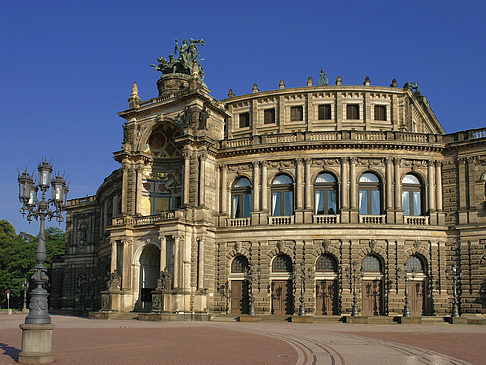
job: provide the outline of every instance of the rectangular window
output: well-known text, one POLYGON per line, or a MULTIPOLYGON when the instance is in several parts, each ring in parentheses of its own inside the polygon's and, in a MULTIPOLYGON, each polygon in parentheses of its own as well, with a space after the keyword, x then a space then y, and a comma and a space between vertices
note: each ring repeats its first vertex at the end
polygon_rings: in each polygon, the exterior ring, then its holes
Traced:
POLYGON ((264 124, 270 124, 275 123, 275 109, 273 108, 269 109, 264 110, 264 124))
POLYGON ((328 210, 327 214, 336 214, 337 210, 337 200, 336 191, 334 190, 329 190, 328 193, 328 210))
POLYGON ((324 105, 319 105, 318 108, 318 119, 321 120, 330 120, 331 118, 331 106, 330 104, 326 104, 324 105))
POLYGON ((250 116, 249 112, 244 112, 246 113, 240 113, 239 116, 239 128, 242 128, 249 127, 250 123, 250 116))
POLYGON ((374 120, 381 121, 386 121, 386 106, 382 105, 375 105, 374 108, 374 120))
POLYGON ((303 121, 303 107, 301 106, 292 106, 290 110, 290 120, 293 121, 303 121))
POLYGON ((346 118, 348 119, 352 119, 356 120, 359 119, 359 104, 347 104, 346 107, 346 118))

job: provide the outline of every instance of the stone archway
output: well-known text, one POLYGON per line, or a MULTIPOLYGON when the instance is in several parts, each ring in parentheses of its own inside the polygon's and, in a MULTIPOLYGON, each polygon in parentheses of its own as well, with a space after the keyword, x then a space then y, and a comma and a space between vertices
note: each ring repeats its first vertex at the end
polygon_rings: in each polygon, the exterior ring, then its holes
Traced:
POLYGON ((151 311, 152 307, 152 299, 151 292, 156 288, 157 280, 160 276, 160 249, 154 245, 147 245, 143 250, 140 256, 139 263, 139 294, 137 307, 144 311, 151 311))

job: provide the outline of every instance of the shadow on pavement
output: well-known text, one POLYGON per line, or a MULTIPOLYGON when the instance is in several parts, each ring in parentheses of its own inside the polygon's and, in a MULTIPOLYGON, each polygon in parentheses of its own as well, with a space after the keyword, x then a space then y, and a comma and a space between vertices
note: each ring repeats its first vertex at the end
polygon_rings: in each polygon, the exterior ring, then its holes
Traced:
POLYGON ((14 360, 17 361, 18 356, 20 352, 20 350, 16 348, 4 343, 0 343, 0 350, 1 348, 4 352, 2 353, 10 357, 14 360))

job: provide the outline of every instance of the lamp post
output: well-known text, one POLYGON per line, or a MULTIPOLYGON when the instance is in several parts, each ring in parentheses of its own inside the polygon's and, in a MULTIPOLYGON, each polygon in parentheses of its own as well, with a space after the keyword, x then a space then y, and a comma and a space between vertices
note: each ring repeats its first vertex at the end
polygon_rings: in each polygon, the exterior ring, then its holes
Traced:
POLYGON ((23 306, 22 311, 23 313, 27 313, 28 312, 27 307, 27 301, 26 296, 28 288, 28 283, 27 279, 24 279, 23 283, 22 281, 22 287, 24 295, 23 300, 23 306))
POLYGON ((29 307, 30 311, 25 320, 25 324, 21 325, 22 333, 22 351, 19 355, 19 362, 23 363, 35 361, 52 362, 53 358, 51 351, 52 347, 52 330, 51 319, 48 314, 48 294, 46 289, 48 282, 47 269, 44 265, 47 255, 45 241, 45 221, 54 218, 59 222, 63 221, 62 212, 66 206, 68 189, 63 178, 58 175, 51 180, 52 166, 48 161, 42 161, 38 166, 38 184, 34 183, 34 178, 26 171, 18 175, 19 189, 19 200, 22 204, 20 211, 24 216, 27 212, 27 219, 30 223, 33 218, 40 221, 39 239, 35 257, 37 264, 34 268, 32 279, 36 286, 30 293, 31 298, 29 307), (52 199, 45 196, 50 187, 52 192, 52 199), (40 190, 41 195, 39 200, 37 194, 40 190))
POLYGON ((462 272, 459 268, 458 270, 455 263, 454 263, 451 268, 446 270, 446 275, 447 279, 452 280, 453 284, 453 304, 452 317, 455 318, 459 317, 458 303, 457 292, 457 283, 461 281, 462 277, 462 272))
MULTIPOLYGON (((408 275, 405 267, 404 279, 405 281, 405 304, 403 312, 403 317, 410 317, 409 302, 408 281, 408 275)), ((413 279, 415 279, 416 273, 414 267, 411 271, 412 280, 413 279)), ((402 273, 400 269, 397 269, 397 275, 400 280, 402 273)))
POLYGON ((352 312, 351 316, 356 317, 354 316, 358 316, 357 301, 357 279, 358 275, 362 277, 363 276, 363 272, 362 268, 361 268, 358 273, 357 264, 355 261, 352 264, 352 269, 349 267, 346 268, 346 275, 348 279, 352 279, 353 285, 353 301, 352 312))
MULTIPOLYGON (((249 293, 249 315, 255 315, 255 308, 254 304, 255 300, 254 295, 254 265, 250 263, 248 267, 245 271, 245 278, 248 282, 249 288, 248 287, 249 293)), ((260 276, 261 274, 260 269, 259 267, 256 273, 257 275, 258 282, 260 282, 260 276)))
POLYGON ((300 303, 299 309, 298 316, 305 316, 305 304, 304 299, 305 287, 305 283, 306 275, 310 280, 312 269, 308 267, 308 271, 306 274, 305 269, 305 261, 301 261, 301 272, 300 276, 301 282, 301 294, 299 299, 300 303))

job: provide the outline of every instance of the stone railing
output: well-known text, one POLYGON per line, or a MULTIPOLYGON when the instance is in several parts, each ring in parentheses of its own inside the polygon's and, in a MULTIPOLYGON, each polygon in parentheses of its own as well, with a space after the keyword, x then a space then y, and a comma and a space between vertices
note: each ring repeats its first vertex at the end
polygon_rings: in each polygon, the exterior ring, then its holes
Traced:
POLYGON ((428 225, 429 223, 429 217, 427 216, 404 216, 404 223, 408 225, 428 225))
POLYGON ((247 218, 227 218, 226 221, 226 226, 231 227, 235 227, 250 226, 251 224, 251 218, 249 217, 245 217, 247 218))
POLYGON ((289 225, 294 223, 294 216, 271 216, 269 217, 268 218, 268 224, 271 225, 289 225))
POLYGON ((360 215, 359 218, 359 222, 362 224, 381 224, 385 223, 386 219, 384 218, 387 216, 383 215, 360 215))
POLYGON ((150 225, 160 221, 170 220, 175 219, 175 211, 166 211, 159 214, 150 216, 138 217, 125 216, 123 217, 116 217, 112 219, 112 226, 118 226, 129 225, 133 226, 146 225, 150 225))
POLYGON ((486 128, 481 128, 479 129, 474 129, 463 131, 457 132, 450 134, 449 134, 444 137, 446 142, 450 143, 451 142, 458 142, 466 140, 477 139, 486 138, 486 128))
POLYGON ((316 224, 339 224, 340 222, 340 215, 314 215, 313 218, 313 223, 316 224))
MULTIPOLYGON (((221 148, 230 148, 241 147, 264 144, 274 144, 300 142, 333 141, 396 141, 410 143, 442 143, 442 135, 415 133, 396 131, 354 131, 344 130, 340 131, 298 132, 267 135, 257 135, 245 137, 240 137, 232 139, 227 139, 220 141, 221 148)), ((484 131, 479 130, 475 131, 479 138, 486 133, 486 128, 484 131)))
POLYGON ((96 198, 96 196, 92 195, 94 196, 87 196, 83 198, 79 198, 68 200, 67 203, 68 206, 73 206, 87 203, 94 202, 96 198))

